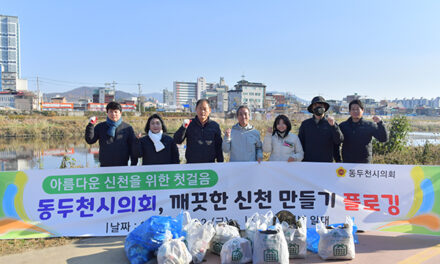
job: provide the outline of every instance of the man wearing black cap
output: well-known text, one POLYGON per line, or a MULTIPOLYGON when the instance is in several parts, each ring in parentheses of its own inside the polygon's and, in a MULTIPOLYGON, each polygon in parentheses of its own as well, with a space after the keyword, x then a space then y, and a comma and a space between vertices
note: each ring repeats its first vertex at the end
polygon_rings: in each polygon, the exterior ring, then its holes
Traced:
POLYGON ((343 135, 341 131, 333 118, 325 116, 325 112, 329 109, 329 105, 322 96, 316 96, 312 101, 307 110, 314 115, 312 118, 303 121, 299 130, 299 137, 304 150, 304 157, 303 161, 314 162, 333 162, 334 154, 339 145, 343 140, 343 135))
POLYGON ((373 136, 380 142, 386 142, 388 139, 388 133, 380 117, 374 116, 372 118, 374 122, 368 121, 363 119, 364 106, 362 102, 356 99, 349 103, 350 118, 340 124, 340 128, 344 136, 344 140, 342 148, 342 158, 344 163, 371 163, 372 159, 372 144, 371 142, 373 136))

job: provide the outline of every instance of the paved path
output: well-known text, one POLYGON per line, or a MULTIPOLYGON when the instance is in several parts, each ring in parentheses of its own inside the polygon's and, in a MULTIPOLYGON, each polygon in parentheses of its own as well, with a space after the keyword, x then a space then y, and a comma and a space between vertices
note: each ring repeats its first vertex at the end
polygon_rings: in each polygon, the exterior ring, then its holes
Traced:
MULTIPOLYGON (((440 237, 384 232, 368 232, 359 234, 360 244, 356 245, 356 258, 351 261, 331 261, 331 263, 366 263, 370 264, 389 263, 399 263, 403 264, 416 263, 440 263, 440 237)), ((14 264, 19 263, 46 264, 50 263, 89 264, 118 264, 129 263, 126 257, 123 249, 124 243, 124 237, 96 237, 94 238, 85 238, 71 244, 63 246, 31 251, 19 254, 0 257, 0 263, 14 264)), ((298 259, 291 261, 291 263, 329 263, 321 260, 316 254, 308 252, 307 258, 302 260, 298 259)), ((208 255, 206 263, 220 263, 220 257, 213 255, 208 255)))

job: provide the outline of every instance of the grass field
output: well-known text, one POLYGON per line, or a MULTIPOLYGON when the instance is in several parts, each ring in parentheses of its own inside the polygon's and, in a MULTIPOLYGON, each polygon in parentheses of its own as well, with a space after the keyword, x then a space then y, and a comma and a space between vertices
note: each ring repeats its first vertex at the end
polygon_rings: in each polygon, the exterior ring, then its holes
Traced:
POLYGON ((4 240, 0 240, 0 256, 4 255, 15 254, 21 253, 26 251, 40 249, 50 247, 55 247, 64 245, 72 243, 80 239, 78 238, 70 238, 62 237, 60 238, 56 238, 34 239, 22 239, 4 240))

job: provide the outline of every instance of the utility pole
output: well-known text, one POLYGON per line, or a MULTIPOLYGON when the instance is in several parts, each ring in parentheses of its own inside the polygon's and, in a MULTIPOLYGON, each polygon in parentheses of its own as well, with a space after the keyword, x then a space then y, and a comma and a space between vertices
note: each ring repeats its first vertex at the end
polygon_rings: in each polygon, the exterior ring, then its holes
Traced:
POLYGON ((114 81, 110 84, 112 84, 112 87, 115 94, 115 99, 116 97, 116 87, 115 89, 117 83, 114 81))
POLYGON ((140 83, 136 84, 138 85, 138 92, 139 90, 138 99, 139 111, 142 115, 143 109, 143 103, 141 98, 142 94, 141 85, 140 83))
POLYGON ((41 111, 40 96, 39 80, 38 75, 36 79, 37 91, 37 110, 40 111, 41 111))

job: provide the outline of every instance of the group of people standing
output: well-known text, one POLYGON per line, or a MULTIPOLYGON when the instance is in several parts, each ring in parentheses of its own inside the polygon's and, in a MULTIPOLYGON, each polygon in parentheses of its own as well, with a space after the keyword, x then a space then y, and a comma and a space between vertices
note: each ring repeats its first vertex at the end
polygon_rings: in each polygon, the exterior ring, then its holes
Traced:
POLYGON ((280 115, 276 117, 272 127, 267 129, 263 142, 261 141, 260 132, 250 124, 250 109, 246 106, 240 106, 236 113, 238 123, 231 128, 225 129, 223 139, 219 124, 209 118, 211 111, 209 103, 206 99, 199 100, 196 105, 196 117, 190 120, 186 119, 172 138, 166 134, 167 130, 163 120, 159 115, 154 114, 148 118, 145 128, 146 136, 137 138, 132 127, 128 124, 122 121, 122 109, 120 104, 112 102, 106 106, 107 120, 96 125, 96 118, 92 117, 86 128, 85 137, 87 143, 92 144, 99 140, 99 159, 101 167, 112 166, 127 166, 130 159, 131 165, 136 165, 142 157, 142 165, 165 164, 180 164, 177 144, 181 144, 186 138, 186 150, 185 155, 187 163, 199 163, 220 162, 224 161, 223 153, 229 153, 230 161, 263 161, 263 152, 270 153, 269 161, 278 161, 297 162, 301 161, 320 162, 371 163, 372 157, 372 146, 371 142, 373 137, 382 142, 388 141, 388 133, 382 120, 374 115, 371 122, 363 118, 364 106, 360 100, 354 100, 349 104, 350 118, 338 125, 334 119, 326 114, 330 106, 323 97, 317 96, 312 101, 307 110, 314 115, 301 123, 298 136, 291 132, 292 124, 286 115, 280 115))

